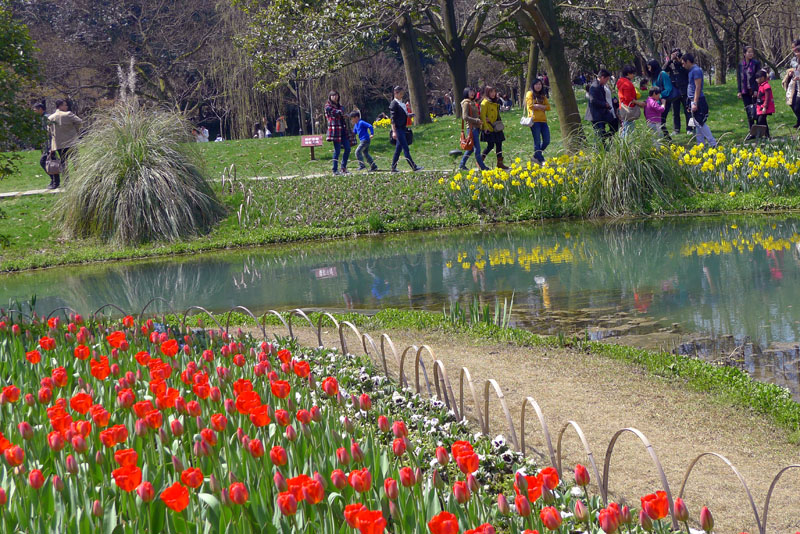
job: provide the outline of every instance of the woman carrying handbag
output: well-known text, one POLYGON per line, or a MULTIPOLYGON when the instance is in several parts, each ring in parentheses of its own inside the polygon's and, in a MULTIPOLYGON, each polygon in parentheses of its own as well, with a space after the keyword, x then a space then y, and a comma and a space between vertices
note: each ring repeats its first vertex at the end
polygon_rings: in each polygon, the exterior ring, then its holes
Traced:
POLYGON ((505 166, 503 160, 502 144, 505 139, 504 131, 504 126, 500 114, 500 110, 502 102, 498 97, 496 89, 492 87, 487 86, 484 92, 485 96, 481 103, 480 111, 481 123, 481 132, 480 139, 488 144, 481 154, 483 161, 493 149, 496 149, 497 168, 505 170, 510 168, 505 166))
POLYGON ((461 144, 464 153, 459 166, 459 170, 467 170, 466 164, 469 157, 474 153, 477 164, 481 170, 488 170, 488 167, 484 164, 480 149, 480 141, 479 136, 482 122, 480 116, 480 111, 476 101, 476 91, 470 87, 464 89, 461 105, 462 111, 462 121, 461 144), (467 129, 466 134, 465 132, 465 122, 467 129))
POLYGON ((531 90, 526 93, 526 112, 531 120, 529 124, 533 138, 535 151, 534 160, 540 164, 544 163, 543 151, 546 149, 550 142, 550 132, 545 113, 551 109, 543 82, 539 79, 535 79, 532 85, 531 90))

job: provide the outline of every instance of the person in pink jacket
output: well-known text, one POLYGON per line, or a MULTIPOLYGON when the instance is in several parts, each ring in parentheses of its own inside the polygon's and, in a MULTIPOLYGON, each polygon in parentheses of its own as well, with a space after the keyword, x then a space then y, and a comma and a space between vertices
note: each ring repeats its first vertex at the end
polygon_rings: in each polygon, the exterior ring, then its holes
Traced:
POLYGON ((757 99, 756 101, 757 125, 765 127, 765 137, 770 138, 769 127, 767 121, 768 116, 775 113, 775 106, 773 94, 766 71, 762 69, 756 74, 756 81, 758 85, 757 99))
POLYGON ((644 112, 647 126, 657 134, 662 134, 661 123, 661 117, 665 109, 659 99, 661 90, 659 87, 654 86, 649 91, 649 97, 646 102, 644 112))

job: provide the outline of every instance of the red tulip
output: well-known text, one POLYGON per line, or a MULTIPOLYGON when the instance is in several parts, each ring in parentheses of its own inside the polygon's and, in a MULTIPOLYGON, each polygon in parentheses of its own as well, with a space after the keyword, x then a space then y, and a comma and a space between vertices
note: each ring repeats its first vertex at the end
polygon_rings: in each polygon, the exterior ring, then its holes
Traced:
POLYGON ((247 447, 250 453, 254 458, 258 458, 262 457, 265 453, 265 449, 261 440, 257 439, 253 439, 248 441, 247 447))
POLYGON ((399 457, 403 455, 406 451, 406 447, 405 438, 397 438, 393 441, 392 448, 393 452, 395 456, 399 457))
POLYGON ((310 372, 310 365, 305 361, 298 361, 293 364, 292 369, 295 375, 301 378, 305 378, 309 376, 310 372))
POLYGON ((551 506, 543 508, 540 512, 540 518, 547 529, 551 530, 557 530, 560 526, 562 522, 561 516, 558 510, 551 506))
POLYGON ((99 518, 103 516, 104 512, 104 510, 102 504, 100 500, 96 500, 93 502, 92 509, 92 515, 99 518))
POLYGON ((341 490, 345 488, 347 484, 347 479, 343 471, 339 470, 340 469, 336 469, 332 471, 330 478, 333 485, 339 490, 341 490))
POLYGON ((360 503, 354 503, 346 506, 344 510, 344 516, 347 523, 351 528, 357 528, 357 516, 362 512, 367 511, 367 507, 360 503))
POLYGON ((196 489, 202 485, 204 478, 202 471, 198 468, 194 468, 190 467, 190 468, 184 470, 181 475, 181 482, 187 486, 191 488, 196 489))
POLYGON ((320 482, 312 479, 303 483, 302 490, 303 499, 309 504, 313 505, 321 502, 324 497, 324 488, 320 482))
MULTIPOLYGON (((4 489, 0 487, 0 506, 5 506, 7 503, 7 495, 4 489)), ((16 326, 18 325, 13 325, 16 326)))
POLYGON ((78 393, 70 399, 70 405, 71 409, 81 414, 85 414, 93 404, 93 400, 91 396, 85 393, 78 393))
POLYGON ((687 522, 689 518, 689 514, 688 509, 683 499, 679 497, 674 502, 674 510, 675 520, 683 522, 687 522))
POLYGON ((363 510, 357 514, 355 519, 356 525, 361 534, 382 534, 384 531, 387 523, 383 516, 381 511, 375 511, 363 510))
POLYGON ((122 467, 127 466, 136 466, 138 459, 138 453, 133 449, 122 449, 114 452, 114 458, 118 465, 122 467))
POLYGON ((559 480, 558 473, 554 467, 548 467, 541 470, 539 474, 541 478, 543 486, 552 491, 558 486, 559 480))
POLYGON ((336 397, 339 391, 338 383, 336 378, 329 376, 322 381, 321 386, 322 390, 330 397, 336 397))
POLYGON ((177 482, 176 482, 171 486, 170 486, 161 493, 160 497, 167 507, 178 513, 182 512, 189 505, 189 494, 188 489, 177 482))
POLYGON ((357 463, 363 461, 364 456, 358 443, 352 440, 351 444, 350 451, 353 461, 357 463))
POLYGON ((23 421, 17 425, 19 433, 24 440, 29 440, 33 437, 34 433, 33 428, 28 422, 23 421))
POLYGON ((369 411, 372 407, 372 403, 371 399, 367 393, 362 393, 359 398, 359 406, 362 411, 369 411))
POLYGON ((142 472, 140 468, 134 465, 128 465, 119 468, 112 471, 112 476, 115 482, 120 489, 126 492, 132 491, 142 483, 142 472))
POLYGON ((701 528, 707 533, 712 533, 714 526, 714 522, 713 517, 709 509, 704 506, 701 510, 700 516, 700 520, 701 528))
POLYGON ((39 340, 39 345, 43 350, 48 351, 52 350, 56 347, 55 339, 45 336, 39 340))
POLYGON ((286 481, 281 472, 276 470, 273 477, 273 480, 276 488, 279 492, 283 492, 288 490, 288 485, 286 481))
POLYGON ((465 534, 495 534, 496 532, 495 528, 489 523, 485 523, 473 529, 467 530, 466 529, 465 534))
POLYGON ((270 459, 273 464, 277 466, 284 466, 288 461, 288 456, 286 451, 283 447, 279 446, 273 446, 270 451, 270 459))
POLYGON ((284 516, 293 516, 297 512, 297 508, 298 504, 296 498, 292 493, 288 492, 283 492, 278 495, 277 500, 277 504, 279 509, 284 516))
POLYGON ((11 467, 15 467, 21 465, 24 460, 25 455, 24 451, 21 447, 17 446, 12 446, 7 448, 4 452, 4 456, 6 461, 11 467))
POLYGON ((106 336, 106 340, 112 348, 119 348, 124 341, 126 341, 126 336, 124 332, 120 331, 116 331, 106 336))
POLYGON ((641 498, 641 502, 642 508, 652 520, 656 521, 666 517, 669 511, 669 505, 666 492, 664 491, 659 491, 654 494, 647 495, 641 498))
POLYGON ((649 516, 644 510, 640 510, 639 515, 639 520, 640 524, 644 530, 649 532, 652 531, 653 527, 652 521, 649 516))
POLYGON ((406 426, 404 422, 397 420, 392 425, 392 432, 396 438, 402 438, 408 436, 408 431, 406 426))
POLYGON ((244 484, 240 482, 236 482, 231 485, 228 490, 228 494, 232 502, 239 505, 242 505, 246 503, 249 497, 248 492, 244 484))
POLYGON ((428 522, 428 527, 431 533, 432 534, 459 534, 459 526, 457 517, 453 514, 445 511, 442 511, 428 522))
POLYGON ((269 424, 271 420, 268 414, 268 405, 263 405, 253 409, 250 413, 249 417, 254 426, 259 427, 263 427, 269 424))
POLYGON ((305 409, 301 409, 297 411, 296 417, 297 421, 304 425, 310 424, 311 420, 311 412, 305 409))
POLYGON ((40 469, 33 469, 29 474, 29 484, 33 489, 38 490, 44 485, 45 479, 40 469))
POLYGON ((515 498, 515 507, 518 514, 523 517, 528 517, 531 513, 531 509, 529 500, 523 495, 517 494, 515 498))
POLYGON ((401 484, 405 487, 410 487, 416 484, 416 479, 414 471, 409 467, 404 467, 399 470, 399 477, 401 484))
POLYGON ((345 447, 341 447, 336 450, 336 455, 338 463, 346 467, 350 462, 350 456, 348 451, 345 447))
POLYGON ((588 485, 590 481, 590 476, 586 467, 580 464, 576 464, 574 472, 575 482, 578 486, 584 487, 588 485))
POLYGON ((577 521, 581 522, 585 522, 589 519, 589 515, 588 510, 585 504, 580 500, 576 500, 574 507, 574 515, 577 521))
POLYGON ((459 468, 464 474, 468 474, 473 473, 477 471, 479 467, 479 458, 477 454, 473 453, 469 454, 463 454, 454 458, 459 468))
POLYGON ((459 504, 464 504, 469 501, 471 497, 471 493, 469 489, 464 481, 458 481, 454 483, 453 489, 453 493, 456 500, 459 504))
POLYGON ((497 498, 497 502, 498 510, 502 515, 508 515, 510 512, 510 508, 507 500, 504 494, 500 493, 497 498))
POLYGON ((607 534, 614 534, 619 527, 619 521, 616 512, 610 508, 600 509, 598 520, 601 529, 607 534))
POLYGON ((348 482, 353 489, 359 493, 363 493, 369 490, 371 485, 371 474, 367 468, 363 468, 363 469, 350 472, 348 476, 348 482))
POLYGON ((155 491, 151 483, 147 481, 140 483, 140 485, 136 487, 136 492, 140 499, 145 503, 152 501, 155 495, 155 491))
POLYGON ((281 380, 273 380, 270 384, 272 394, 276 397, 281 399, 285 399, 289 394, 291 389, 289 383, 285 381, 281 380))
POLYGON ((443 467, 447 466, 449 462, 449 455, 447 451, 444 447, 440 446, 435 449, 435 456, 439 464, 443 467))
POLYGON ((212 428, 218 432, 222 432, 226 427, 228 421, 226 417, 222 414, 217 413, 211 416, 210 420, 212 428))
POLYGON ((388 419, 385 415, 380 415, 377 420, 377 423, 378 427, 381 432, 388 432, 390 429, 390 427, 388 419))
POLYGON ((161 343, 160 347, 160 351, 164 356, 171 357, 175 356, 179 350, 179 346, 177 340, 171 339, 161 343))
POLYGON ((393 501, 397 499, 399 495, 399 488, 396 480, 392 478, 387 478, 384 482, 384 490, 388 499, 393 501))

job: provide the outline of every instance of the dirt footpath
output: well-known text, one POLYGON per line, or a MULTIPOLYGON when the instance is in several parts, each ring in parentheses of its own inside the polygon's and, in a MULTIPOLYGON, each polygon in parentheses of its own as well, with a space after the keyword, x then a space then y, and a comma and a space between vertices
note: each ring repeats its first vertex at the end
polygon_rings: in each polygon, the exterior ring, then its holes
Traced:
MULTIPOLYGON (((640 368, 599 356, 583 354, 567 349, 534 348, 477 340, 463 335, 410 331, 388 331, 399 355, 406 346, 428 344, 445 366, 457 397, 460 367, 468 367, 482 403, 484 380, 495 378, 504 392, 517 432, 523 400, 529 395, 539 402, 556 447, 557 433, 568 420, 574 420, 582 427, 601 473, 608 443, 616 431, 629 426, 638 429, 650 440, 660 460, 675 498, 690 462, 702 452, 714 451, 728 458, 739 470, 749 486, 761 517, 768 487, 780 468, 800 462, 800 446, 789 443, 787 434, 749 412, 715 400, 712 396, 688 390, 677 382, 646 375, 640 368)), ((759 532, 748 499, 735 474, 717 458, 705 457, 692 472, 684 498, 696 524, 701 506, 708 506, 714 515, 717 533, 759 532)), ((639 497, 661 488, 659 476, 643 444, 631 433, 622 434, 612 454, 609 487, 614 499, 639 507, 639 497)), ((800 529, 800 470, 787 472, 774 492, 768 518, 767 532, 794 532, 800 529)), ((575 463, 588 463, 577 434, 567 431, 562 445, 565 477, 575 463)), ((526 445, 546 452, 543 436, 532 410, 526 410, 526 445)), ((490 433, 510 436, 502 406, 493 395, 490 401, 490 433)), ((317 346, 316 333, 307 328, 297 333, 302 344, 317 346)), ((322 332, 325 346, 339 346, 338 336, 332 329, 322 332)), ((363 350, 353 334, 347 338, 351 353, 363 350)), ((405 372, 413 386, 413 357, 405 372)), ((396 377, 397 367, 389 358, 391 374, 396 377)), ((472 398, 465 386, 466 404, 472 406, 472 398)), ((378 341, 381 332, 368 332, 378 341)))

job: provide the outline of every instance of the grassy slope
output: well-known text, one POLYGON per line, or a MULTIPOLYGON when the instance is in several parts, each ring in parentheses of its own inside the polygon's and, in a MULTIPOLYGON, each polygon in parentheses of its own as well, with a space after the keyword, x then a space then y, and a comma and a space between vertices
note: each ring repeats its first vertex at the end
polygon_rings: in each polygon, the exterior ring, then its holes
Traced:
MULTIPOLYGON (((211 234, 184 243, 151 245, 128 249, 115 249, 92 240, 60 241, 49 217, 56 199, 52 196, 30 197, 0 201, 0 208, 5 214, 0 225, 0 233, 9 237, 10 247, 1 250, 0 271, 108 259, 143 257, 310 238, 339 237, 374 231, 395 231, 461 225, 486 220, 508 221, 532 216, 516 205, 501 213, 477 214, 452 205, 441 187, 435 184, 442 172, 432 172, 419 175, 404 174, 398 176, 357 174, 346 178, 331 177, 277 181, 241 182, 245 189, 252 189, 260 205, 258 221, 251 220, 240 224, 237 212, 246 197, 242 193, 224 196, 231 215, 211 234)), ((227 165, 235 164, 238 178, 257 176, 281 177, 322 173, 329 169, 330 146, 317 151, 318 156, 326 159, 308 162, 309 150, 300 148, 297 136, 262 140, 246 140, 202 145, 210 177, 219 177, 227 165)), ((429 169, 452 170, 458 162, 447 153, 456 146, 460 127, 452 118, 446 117, 429 126, 416 128, 416 140, 412 148, 415 159, 429 169)), ((744 136, 746 128, 744 114, 732 84, 721 87, 710 87, 708 91, 712 109, 711 129, 718 135, 732 142, 744 136)), ((800 208, 800 199, 753 193, 734 197, 702 195, 686 200, 685 211, 712 211, 746 209, 800 208)), ((19 175, 0 182, 0 191, 43 187, 47 182, 38 165, 38 152, 25 152, 19 175)), ((504 151, 508 157, 529 158, 533 150, 528 130, 518 125, 518 111, 506 114, 507 136, 504 151)), ((372 150, 382 168, 387 166, 393 148, 385 141, 387 130, 378 130, 372 150)), ((772 119, 774 135, 786 134, 788 129, 778 124, 793 124, 793 113, 779 103, 777 116, 772 119)), ((554 142, 548 153, 555 154, 561 149, 560 132, 554 111, 550 115, 554 142)))

